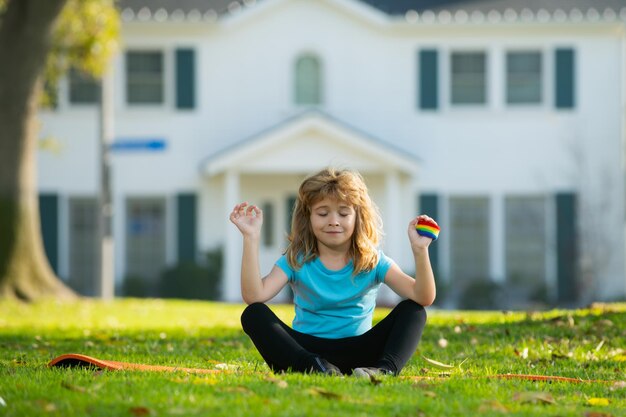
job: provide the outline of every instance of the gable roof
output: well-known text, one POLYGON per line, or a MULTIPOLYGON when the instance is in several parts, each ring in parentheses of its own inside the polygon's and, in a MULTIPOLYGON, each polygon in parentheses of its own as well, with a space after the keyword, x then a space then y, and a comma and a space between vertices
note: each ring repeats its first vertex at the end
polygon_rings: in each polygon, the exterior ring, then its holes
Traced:
POLYGON ((411 176, 416 175, 420 161, 418 157, 385 141, 368 134, 341 121, 320 110, 309 110, 298 114, 278 124, 240 141, 204 159, 200 165, 200 171, 206 175, 213 176, 231 169, 241 172, 300 172, 307 173, 328 165, 348 166, 363 172, 388 170, 390 167, 411 176))
MULTIPOLYGON (((626 20, 626 0, 449 0, 329 0, 338 3, 353 3, 357 6, 366 6, 391 18, 405 18, 412 24, 421 19, 429 24, 438 19, 447 23, 452 20, 464 22, 471 18, 481 23, 487 15, 487 21, 498 21, 502 16, 507 21, 523 20, 556 21, 572 20, 577 22, 583 20, 596 21, 600 19, 611 21, 617 19, 626 20)), ((177 20, 206 21, 215 21, 247 9, 254 8, 261 4, 267 5, 278 0, 120 0, 118 4, 124 20, 158 21, 177 20)))

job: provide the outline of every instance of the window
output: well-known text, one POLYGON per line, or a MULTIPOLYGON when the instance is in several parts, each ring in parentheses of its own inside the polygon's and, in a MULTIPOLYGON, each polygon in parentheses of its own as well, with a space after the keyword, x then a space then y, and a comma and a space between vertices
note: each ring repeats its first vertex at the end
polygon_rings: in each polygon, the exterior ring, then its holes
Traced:
POLYGON ((483 52, 454 52, 451 57, 451 104, 486 104, 486 54, 483 52))
POLYGON ((546 240, 545 236, 546 222, 545 197, 529 197, 506 197, 505 202, 505 221, 506 271, 507 281, 514 284, 522 284, 527 288, 535 288, 545 282, 545 266, 546 240))
POLYGON ((309 55, 298 57, 295 67, 295 103, 299 105, 319 105, 322 101, 322 80, 321 65, 317 57, 309 55))
POLYGON ((72 288, 83 295, 91 296, 96 295, 97 291, 95 278, 98 255, 98 213, 97 200, 94 198, 73 198, 69 200, 69 237, 70 245, 69 262, 70 266, 69 275, 69 283, 72 288))
POLYGON ((164 100, 164 73, 163 53, 159 51, 144 52, 136 51, 128 51, 126 55, 127 102, 130 104, 161 104, 164 100))
POLYGON ((540 103, 542 99, 542 56, 540 52, 508 52, 506 55, 506 95, 507 104, 533 104, 540 103))
POLYGON ((267 202, 262 205, 263 217, 264 222, 262 231, 263 233, 263 245, 266 247, 270 247, 274 245, 274 212, 272 203, 267 202))
POLYGON ((156 282, 165 266, 165 199, 127 199, 126 212, 126 246, 127 276, 143 279, 147 282, 156 282))
POLYGON ((460 284, 478 280, 485 280, 490 278, 489 273, 489 200, 485 197, 454 197, 449 200, 450 220, 450 263, 453 282, 460 284))
POLYGON ((69 70, 68 78, 69 80, 69 102, 72 104, 93 104, 98 103, 100 96, 100 82, 91 76, 73 68, 69 70))

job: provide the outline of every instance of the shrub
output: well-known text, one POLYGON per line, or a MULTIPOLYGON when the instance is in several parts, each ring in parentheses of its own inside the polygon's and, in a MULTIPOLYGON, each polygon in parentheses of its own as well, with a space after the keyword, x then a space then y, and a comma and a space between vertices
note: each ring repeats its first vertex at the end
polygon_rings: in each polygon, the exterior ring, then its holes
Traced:
POLYGON ((147 297, 150 295, 149 286, 145 278, 141 276, 135 275, 129 275, 124 278, 121 290, 121 294, 126 297, 139 297, 137 298, 147 297))
POLYGON ((220 296, 220 280, 222 269, 222 253, 221 249, 217 249, 206 254, 205 265, 199 265, 193 261, 182 262, 172 267, 165 270, 160 277, 160 288, 159 295, 164 298, 200 299, 205 300, 217 300, 220 296))
POLYGON ((501 285, 498 283, 488 279, 477 279, 468 283, 460 295, 458 302, 458 307, 462 309, 496 309, 501 308, 505 297, 501 285))

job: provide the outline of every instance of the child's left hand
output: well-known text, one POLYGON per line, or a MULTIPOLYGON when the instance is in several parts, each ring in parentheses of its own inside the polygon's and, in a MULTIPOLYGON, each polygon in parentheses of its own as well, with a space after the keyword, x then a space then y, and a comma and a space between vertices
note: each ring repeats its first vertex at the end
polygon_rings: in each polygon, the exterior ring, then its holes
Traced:
POLYGON ((429 237, 423 236, 418 233, 416 229, 416 225, 420 219, 427 220, 433 222, 437 224, 434 219, 426 215, 422 214, 415 218, 410 221, 408 229, 408 234, 412 250, 428 248, 431 243, 434 240, 429 237))

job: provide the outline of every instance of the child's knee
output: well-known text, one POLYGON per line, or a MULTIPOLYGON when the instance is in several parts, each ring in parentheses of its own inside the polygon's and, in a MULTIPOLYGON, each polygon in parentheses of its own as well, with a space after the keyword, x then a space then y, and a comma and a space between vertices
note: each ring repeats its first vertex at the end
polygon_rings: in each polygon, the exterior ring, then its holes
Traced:
POLYGON ((425 308, 421 305, 410 299, 406 299, 399 303, 395 308, 400 308, 401 314, 405 315, 409 315, 416 318, 420 322, 423 324, 425 323, 427 318, 427 314, 425 308))
POLYGON ((266 317, 269 307, 262 303, 252 303, 246 307, 242 313, 241 318, 241 324, 243 329, 247 334, 252 329, 257 327, 260 320, 264 317, 266 317))

